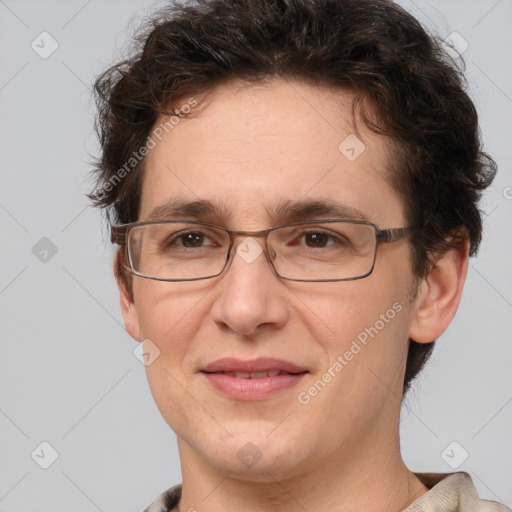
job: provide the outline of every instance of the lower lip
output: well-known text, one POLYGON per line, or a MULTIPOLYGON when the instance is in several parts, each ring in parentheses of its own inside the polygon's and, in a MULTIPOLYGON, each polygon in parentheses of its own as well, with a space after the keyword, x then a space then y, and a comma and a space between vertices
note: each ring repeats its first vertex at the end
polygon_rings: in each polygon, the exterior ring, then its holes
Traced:
POLYGON ((307 372, 298 374, 286 374, 268 377, 254 379, 248 378, 238 378, 221 373, 203 373, 206 377, 212 386, 217 390, 233 399, 243 400, 248 401, 265 399, 281 391, 292 387, 301 381, 307 372))

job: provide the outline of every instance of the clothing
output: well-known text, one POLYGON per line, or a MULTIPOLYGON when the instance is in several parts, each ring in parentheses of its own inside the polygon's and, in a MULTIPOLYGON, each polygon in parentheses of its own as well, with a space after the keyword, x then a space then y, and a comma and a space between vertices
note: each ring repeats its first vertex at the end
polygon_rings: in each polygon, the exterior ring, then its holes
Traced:
MULTIPOLYGON (((465 471, 450 474, 414 473, 417 477, 429 490, 403 511, 406 512, 512 512, 505 506, 493 501, 480 500, 470 477, 465 471)), ((144 512, 169 512, 180 501, 182 486, 179 484, 171 488, 156 498, 144 512)))

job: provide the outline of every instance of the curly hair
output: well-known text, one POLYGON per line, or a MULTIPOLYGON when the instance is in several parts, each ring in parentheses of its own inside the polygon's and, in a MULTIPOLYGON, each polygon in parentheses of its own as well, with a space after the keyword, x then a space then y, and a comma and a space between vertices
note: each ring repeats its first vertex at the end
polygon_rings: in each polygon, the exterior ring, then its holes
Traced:
MULTIPOLYGON (((257 83, 274 77, 296 79, 326 86, 348 89, 356 94, 355 109, 366 126, 375 133, 389 136, 393 142, 393 165, 388 178, 402 200, 408 224, 417 227, 410 240, 415 275, 419 278, 426 276, 437 256, 464 240, 470 240, 470 255, 476 254, 482 235, 482 217, 478 204, 482 192, 491 184, 496 172, 496 163, 482 150, 476 109, 466 91, 467 86, 462 72, 449 56, 438 37, 427 33, 415 18, 389 0, 199 0, 191 2, 169 4, 150 17, 135 36, 132 56, 108 69, 97 78, 94 91, 99 112, 96 125, 102 152, 95 168, 96 187, 88 196, 95 206, 103 208, 112 223, 129 223, 137 220, 140 200, 144 158, 133 160, 133 169, 125 166, 144 145, 161 115, 171 113, 179 98, 208 92, 214 87, 231 80, 257 83)), ((429 357, 435 343, 420 344, 410 340, 404 384, 404 394, 429 357)))

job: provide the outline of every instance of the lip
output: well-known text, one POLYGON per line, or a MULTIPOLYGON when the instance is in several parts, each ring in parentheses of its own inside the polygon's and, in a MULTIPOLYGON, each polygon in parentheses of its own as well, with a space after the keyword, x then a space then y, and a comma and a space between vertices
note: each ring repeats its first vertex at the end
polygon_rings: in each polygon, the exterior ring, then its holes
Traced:
POLYGON ((247 373, 266 371, 274 371, 278 370, 290 374, 296 374, 306 372, 306 369, 294 363, 285 360, 272 358, 259 358, 252 360, 242 360, 234 358, 222 358, 209 364, 202 369, 203 372, 211 373, 228 372, 249 372, 247 373))
POLYGON ((212 388, 223 395, 235 400, 246 401, 255 401, 267 399, 280 392, 297 385, 307 373, 291 374, 282 374, 272 377, 254 378, 238 378, 222 373, 208 373, 202 372, 205 376, 212 388))
POLYGON ((309 371, 294 363, 280 359, 266 358, 244 361, 233 358, 223 358, 208 364, 201 372, 213 388, 222 394, 236 400, 249 401, 263 400, 298 384, 309 371), (257 378, 245 378, 233 376, 235 372, 246 373, 255 373, 264 371, 271 372, 283 372, 277 375, 257 378))

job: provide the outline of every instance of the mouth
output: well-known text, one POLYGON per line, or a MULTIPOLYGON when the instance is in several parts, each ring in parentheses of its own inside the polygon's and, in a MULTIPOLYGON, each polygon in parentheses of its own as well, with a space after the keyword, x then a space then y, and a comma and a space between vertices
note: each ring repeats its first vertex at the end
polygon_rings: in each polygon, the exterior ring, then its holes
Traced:
POLYGON ((256 376, 250 378, 260 378, 257 374, 269 373, 274 376, 280 373, 295 374, 306 372, 306 368, 290 361, 274 358, 262 357, 250 360, 243 360, 231 357, 229 358, 221 358, 205 366, 202 371, 208 373, 228 373, 241 374, 240 378, 248 378, 252 375, 256 376), (244 376, 242 374, 249 374, 244 376))
POLYGON ((241 401, 250 401, 263 400, 297 385, 309 371, 299 365, 283 360, 264 358, 248 361, 243 361, 231 358, 224 358, 208 365, 200 372, 205 376, 211 388, 222 396, 241 401))
POLYGON ((203 372, 209 374, 220 374, 241 379, 260 379, 270 377, 275 377, 279 375, 298 375, 306 372, 291 373, 279 370, 270 370, 266 371, 253 372, 233 371, 209 372, 203 372))

